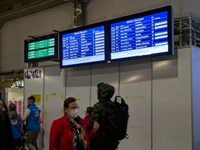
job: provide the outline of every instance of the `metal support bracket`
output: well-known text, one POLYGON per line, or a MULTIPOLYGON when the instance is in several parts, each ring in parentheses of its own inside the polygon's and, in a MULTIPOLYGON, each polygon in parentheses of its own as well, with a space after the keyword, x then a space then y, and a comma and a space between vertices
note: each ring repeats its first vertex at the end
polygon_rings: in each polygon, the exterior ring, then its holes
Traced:
POLYGON ((77 28, 85 25, 85 5, 89 3, 91 0, 71 0, 69 1, 74 3, 74 9, 75 7, 74 14, 74 28, 77 28))
POLYGON ((33 63, 28 63, 28 68, 38 67, 38 62, 31 62, 33 63))
POLYGON ((175 47, 180 47, 184 46, 193 45, 199 47, 200 47, 200 20, 197 19, 197 18, 190 14, 189 16, 179 18, 175 18, 174 21, 175 39, 175 47))
POLYGON ((75 11, 74 12, 74 28, 75 28, 79 27, 84 26, 85 22, 84 24, 85 21, 84 18, 85 20, 84 15, 84 2, 81 0, 76 0, 74 4, 75 11))

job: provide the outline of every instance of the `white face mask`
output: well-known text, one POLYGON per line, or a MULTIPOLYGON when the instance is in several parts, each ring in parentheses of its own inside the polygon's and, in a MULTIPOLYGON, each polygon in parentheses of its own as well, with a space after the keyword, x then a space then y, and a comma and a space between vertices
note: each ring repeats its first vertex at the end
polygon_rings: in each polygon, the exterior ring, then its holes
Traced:
POLYGON ((71 109, 70 112, 70 116, 74 118, 78 117, 78 109, 71 109))

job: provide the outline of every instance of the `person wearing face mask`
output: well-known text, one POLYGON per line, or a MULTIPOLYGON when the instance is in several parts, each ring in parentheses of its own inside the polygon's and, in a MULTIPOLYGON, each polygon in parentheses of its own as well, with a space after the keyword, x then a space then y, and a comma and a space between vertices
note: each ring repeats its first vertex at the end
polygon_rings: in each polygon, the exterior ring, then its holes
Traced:
POLYGON ((26 143, 27 147, 31 150, 37 150, 35 146, 36 140, 37 142, 38 135, 40 131, 40 126, 39 119, 41 111, 35 104, 35 97, 31 96, 27 99, 28 108, 27 106, 27 109, 25 111, 24 116, 23 116, 21 124, 23 124, 26 120, 26 143))
POLYGON ((93 127, 93 128, 88 134, 87 130, 87 126, 85 125, 84 120, 79 117, 78 114, 79 107, 77 103, 75 98, 71 97, 68 97, 64 102, 64 109, 65 113, 63 117, 54 121, 53 122, 51 128, 50 135, 50 139, 49 150, 89 150, 89 141, 93 139, 98 133, 97 133, 99 126, 98 122, 94 122, 93 127))
POLYGON ((6 110, 7 107, 3 100, 0 100, 0 150, 13 150, 15 149, 14 145, 14 141, 11 125, 9 116, 6 110))

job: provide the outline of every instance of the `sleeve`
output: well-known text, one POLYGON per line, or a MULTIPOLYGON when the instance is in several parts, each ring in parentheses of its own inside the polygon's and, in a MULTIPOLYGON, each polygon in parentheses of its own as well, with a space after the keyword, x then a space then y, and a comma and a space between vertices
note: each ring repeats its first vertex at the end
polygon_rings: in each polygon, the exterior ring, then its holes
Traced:
POLYGON ((42 124, 43 122, 42 118, 40 116, 39 121, 39 123, 42 124))
POLYGON ((98 132, 94 132, 94 131, 92 128, 89 132, 88 130, 84 119, 82 119, 82 124, 84 124, 83 127, 85 131, 89 137, 89 141, 90 141, 95 138, 98 134, 98 132))
POLYGON ((29 116, 31 111, 29 111, 31 110, 27 108, 25 111, 24 115, 22 119, 22 124, 26 121, 29 116))
POLYGON ((59 125, 57 121, 54 121, 52 124, 50 132, 50 140, 49 144, 50 142, 49 146, 49 150, 59 150, 60 148, 60 137, 61 135, 59 125))
POLYGON ((95 133, 93 129, 91 131, 90 129, 89 136, 90 141, 94 139, 98 134, 98 131, 95 133))
POLYGON ((24 135, 23 124, 21 117, 20 118, 20 131, 22 137, 24 135))
POLYGON ((99 109, 98 103, 94 105, 92 115, 90 121, 90 129, 94 128, 93 127, 94 122, 97 121, 99 123, 101 122, 99 121, 100 119, 101 114, 100 116, 101 113, 99 109))
POLYGON ((10 119, 7 113, 5 113, 5 130, 7 135, 10 135, 6 137, 8 138, 5 139, 3 139, 8 141, 4 141, 4 144, 8 143, 7 144, 9 145, 7 145, 9 150, 14 149, 14 143, 13 132, 12 131, 10 119))

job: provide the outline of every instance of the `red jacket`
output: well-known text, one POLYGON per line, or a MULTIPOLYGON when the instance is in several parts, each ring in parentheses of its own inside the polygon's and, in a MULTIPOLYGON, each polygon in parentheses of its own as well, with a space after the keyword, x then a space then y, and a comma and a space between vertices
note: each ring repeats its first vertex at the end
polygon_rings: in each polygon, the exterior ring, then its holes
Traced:
MULTIPOLYGON (((65 114, 62 118, 55 120, 52 124, 50 134, 50 139, 49 150, 73 150, 72 142, 74 129, 73 128, 68 120, 66 115, 65 114)), ((88 150, 89 150, 89 141, 93 139, 97 134, 92 130, 90 132, 88 136, 87 129, 87 128, 83 120, 84 119, 81 119, 82 127, 84 128, 86 135, 88 146, 88 150)))

